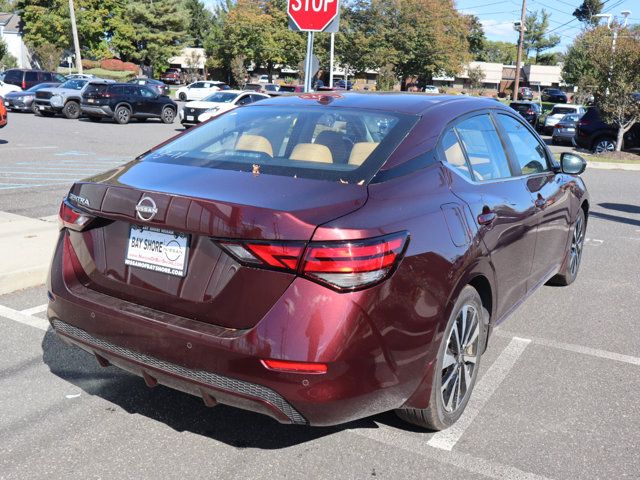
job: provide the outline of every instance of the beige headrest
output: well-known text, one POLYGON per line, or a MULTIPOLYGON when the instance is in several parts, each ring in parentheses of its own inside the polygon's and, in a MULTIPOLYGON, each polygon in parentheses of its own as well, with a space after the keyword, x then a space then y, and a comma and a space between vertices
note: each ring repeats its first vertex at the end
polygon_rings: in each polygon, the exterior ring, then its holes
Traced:
POLYGON ((362 164, 379 144, 379 142, 359 142, 354 144, 349 157, 348 164, 353 165, 362 165, 362 164))
POLYGON ((290 159, 297 160, 325 163, 333 163, 333 160, 331 152, 328 147, 319 144, 305 143, 301 143, 296 145, 290 156, 290 159))
POLYGON ((270 141, 266 138, 262 136, 258 135, 246 134, 242 134, 237 141, 236 146, 236 150, 243 150, 248 151, 261 152, 273 157, 273 149, 270 141))
POLYGON ((464 154, 458 142, 454 142, 450 147, 445 150, 445 156, 448 163, 457 167, 466 167, 466 162, 464 154))

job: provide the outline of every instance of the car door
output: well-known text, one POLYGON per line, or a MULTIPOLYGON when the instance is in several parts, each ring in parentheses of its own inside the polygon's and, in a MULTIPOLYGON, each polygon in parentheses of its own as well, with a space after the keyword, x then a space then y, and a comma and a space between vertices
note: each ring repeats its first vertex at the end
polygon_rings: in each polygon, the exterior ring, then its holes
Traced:
POLYGON ((148 86, 142 86, 138 88, 141 101, 141 113, 147 116, 159 116, 162 107, 161 102, 158 101, 158 93, 148 86))
POLYGON ((467 204, 479 228, 478 237, 484 242, 495 270, 497 303, 496 308, 496 318, 501 318, 513 308, 525 295, 535 249, 536 221, 534 204, 525 179, 514 174, 502 142, 490 113, 485 112, 463 118, 446 131, 441 141, 440 154, 453 173, 451 187, 452 192, 467 204))
POLYGON ((497 122, 503 133, 509 154, 514 161, 517 171, 526 180, 527 186, 534 198, 537 223, 536 245, 531 272, 531 278, 528 288, 533 288, 556 273, 565 255, 571 226, 571 176, 561 173, 553 158, 545 146, 526 124, 514 117, 505 113, 497 113, 497 122))
POLYGON ((235 101, 235 105, 238 106, 242 106, 250 104, 253 101, 250 94, 242 94, 238 96, 238 97, 235 101))
POLYGON ((194 82, 188 90, 187 93, 188 100, 200 100, 205 97, 207 92, 204 87, 204 82, 194 82))

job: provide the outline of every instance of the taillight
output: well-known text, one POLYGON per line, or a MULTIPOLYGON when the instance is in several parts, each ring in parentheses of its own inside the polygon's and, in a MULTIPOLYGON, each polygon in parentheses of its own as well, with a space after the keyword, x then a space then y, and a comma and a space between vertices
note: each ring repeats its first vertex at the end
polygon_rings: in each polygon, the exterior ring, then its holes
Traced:
POLYGON ((21 88, 24 90, 27 88, 26 83, 25 79, 24 81, 23 79, 21 88))
POLYGON ((577 124, 579 127, 583 127, 589 125, 590 122, 587 120, 579 120, 577 124))
POLYGON ((527 114, 531 115, 535 113, 533 110, 527 110, 526 113, 527 114))
POLYGON ((67 228, 76 231, 80 231, 87 227, 95 217, 84 212, 78 210, 69 203, 67 199, 65 199, 60 206, 59 217, 59 229, 67 228))
POLYGON ((322 363, 299 362, 295 361, 273 360, 260 360, 264 367, 270 370, 292 373, 319 374, 322 374, 326 373, 328 368, 326 364, 322 363))
POLYGON ((249 266, 288 271, 322 284, 338 291, 352 291, 375 285, 391 275, 399 263, 405 251, 408 241, 408 234, 404 232, 363 240, 356 240, 321 242, 310 242, 305 248, 304 244, 297 242, 246 242, 220 241, 219 245, 241 263, 249 266))

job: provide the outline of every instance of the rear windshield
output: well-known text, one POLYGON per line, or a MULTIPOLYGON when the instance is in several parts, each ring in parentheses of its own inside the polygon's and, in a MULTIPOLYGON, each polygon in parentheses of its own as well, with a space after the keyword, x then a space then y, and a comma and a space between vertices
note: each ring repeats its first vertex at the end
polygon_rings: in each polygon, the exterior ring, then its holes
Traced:
POLYGON ((533 110, 533 108, 530 104, 516 103, 511 103, 509 106, 513 109, 519 112, 525 112, 529 110, 533 110))
POLYGON ((222 115, 187 133, 161 148, 146 155, 143 161, 252 172, 257 175, 264 174, 321 179, 363 184, 370 180, 417 121, 418 117, 403 114, 323 106, 296 107, 288 106, 256 106, 238 108, 222 115))
POLYGON ((284 92, 295 92, 296 90, 296 86, 294 86, 282 85, 281 87, 280 85, 279 91, 284 92))
POLYGON ((552 110, 550 115, 576 113, 576 109, 575 108, 561 107, 554 107, 552 110))
POLYGON ((103 93, 107 91, 108 85, 106 84, 100 84, 90 83, 86 88, 84 93, 85 95, 93 93, 103 93))

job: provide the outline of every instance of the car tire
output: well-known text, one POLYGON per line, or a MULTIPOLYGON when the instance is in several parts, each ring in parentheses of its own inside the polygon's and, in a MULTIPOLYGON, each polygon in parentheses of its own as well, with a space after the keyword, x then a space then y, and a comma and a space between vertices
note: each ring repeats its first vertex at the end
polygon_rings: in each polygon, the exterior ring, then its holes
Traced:
POLYGON ((122 105, 117 107, 114 113, 114 119, 117 123, 121 125, 129 123, 131 116, 131 110, 126 106, 122 105))
POLYGON ((162 122, 166 124, 170 124, 174 122, 176 115, 176 111, 171 107, 166 106, 168 107, 164 107, 161 113, 161 118, 162 122))
POLYGON ((475 384, 480 364, 481 355, 485 348, 489 314, 482 304, 480 296, 476 289, 467 284, 461 292, 453 308, 439 347, 432 382, 429 405, 426 409, 404 408, 396 410, 396 414, 406 422, 431 430, 438 431, 447 428, 455 423, 464 411, 471 395, 475 384), (457 339, 461 336, 455 333, 463 329, 462 342, 457 339), (465 384, 463 397, 459 398, 463 382, 465 384), (463 342, 464 349, 457 347, 463 342), (462 354, 466 349, 467 355, 462 354))
POLYGON ((594 142, 593 147, 593 152, 599 154, 597 153, 602 153, 611 152, 615 151, 617 142, 613 138, 607 137, 601 137, 594 142))
POLYGON ((181 101, 185 101, 187 100, 187 96, 186 93, 182 92, 178 96, 181 101))
POLYGON ((98 123, 101 122, 102 118, 99 116, 95 116, 90 115, 89 114, 88 119, 92 122, 98 123))
POLYGON ((63 108, 62 112, 66 119, 79 119, 81 112, 80 105, 75 101, 71 100, 66 103, 63 108))
POLYGON ((31 112, 36 115, 40 112, 39 111, 35 102, 33 102, 30 108, 31 112))
POLYGON ((571 239, 567 253, 561 267, 561 271, 546 283, 550 285, 567 286, 574 282, 578 274, 581 261, 587 223, 585 213, 583 209, 579 208, 578 214, 572 228, 571 239))

